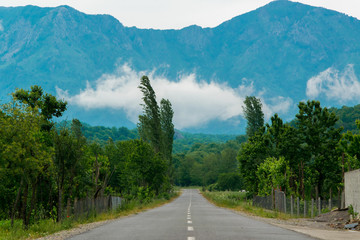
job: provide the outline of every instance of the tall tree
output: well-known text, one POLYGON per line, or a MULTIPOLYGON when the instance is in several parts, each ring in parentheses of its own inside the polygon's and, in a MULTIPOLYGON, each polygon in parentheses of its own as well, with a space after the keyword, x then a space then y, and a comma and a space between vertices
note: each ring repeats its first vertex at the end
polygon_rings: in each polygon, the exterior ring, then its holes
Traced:
POLYGON ((254 96, 247 96, 244 102, 243 110, 247 123, 246 133, 248 137, 250 137, 254 135, 256 131, 257 131, 262 127, 264 126, 264 114, 262 110, 262 105, 261 100, 257 98, 254 96))
POLYGON ((296 124, 299 130, 303 150, 308 153, 308 157, 302 165, 308 165, 311 172, 311 178, 307 180, 308 187, 315 186, 315 192, 317 197, 326 190, 333 187, 336 182, 339 182, 336 176, 340 176, 339 169, 338 153, 335 151, 340 139, 342 128, 336 128, 334 127, 338 119, 335 113, 330 113, 327 108, 322 108, 319 101, 309 101, 305 102, 300 102, 298 106, 299 108, 299 112, 296 116, 296 124))
POLYGON ((255 194, 258 192, 257 185, 258 187, 258 178, 256 174, 257 169, 260 164, 263 163, 266 158, 270 156, 271 150, 268 146, 268 141, 265 135, 265 126, 256 131, 252 137, 249 138, 247 142, 241 144, 241 147, 238 154, 237 158, 239 162, 239 167, 240 173, 243 179, 244 179, 244 183, 245 187, 250 193, 255 194))
POLYGON ((31 90, 17 89, 12 95, 14 100, 20 101, 22 103, 27 105, 33 109, 36 107, 39 109, 40 113, 43 117, 45 121, 42 126, 42 129, 48 131, 52 128, 53 124, 49 121, 54 117, 58 117, 62 116, 62 114, 66 109, 67 102, 65 101, 59 100, 54 96, 50 94, 46 93, 44 94, 43 90, 39 85, 31 86, 31 90))
POLYGON ((166 99, 162 99, 160 105, 160 116, 162 132, 163 156, 164 154, 165 159, 169 161, 169 167, 171 167, 172 163, 172 158, 173 142, 174 134, 175 134, 173 122, 172 121, 174 113, 170 101, 166 99))
POLYGON ((36 110, 14 102, 3 105, 1 111, 3 116, 0 119, 0 134, 2 141, 0 141, 0 169, 6 169, 7 174, 13 178, 18 180, 16 184, 16 188, 17 193, 12 202, 11 218, 14 219, 16 210, 21 200, 21 215, 25 228, 30 224, 30 216, 35 206, 36 200, 37 188, 39 181, 39 176, 43 174, 50 167, 53 152, 53 148, 44 143, 44 134, 41 130, 42 118, 36 110), (31 202, 28 201, 31 196, 31 202), (28 192, 31 188, 31 193, 28 192))
POLYGON ((142 104, 143 108, 143 115, 140 115, 139 118, 138 129, 140 137, 145 141, 148 141, 154 149, 156 153, 161 152, 161 147, 162 143, 161 139, 162 135, 161 126, 160 114, 160 110, 156 100, 156 96, 155 92, 152 87, 149 78, 146 76, 142 76, 139 87, 143 94, 143 98, 144 104, 142 104))

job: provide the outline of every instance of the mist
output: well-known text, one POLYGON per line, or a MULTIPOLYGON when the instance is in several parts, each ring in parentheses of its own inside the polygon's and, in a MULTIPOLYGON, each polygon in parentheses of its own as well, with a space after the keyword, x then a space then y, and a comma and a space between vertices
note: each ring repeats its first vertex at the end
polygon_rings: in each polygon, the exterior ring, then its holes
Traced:
POLYGON ((220 84, 213 81, 208 82, 203 80, 199 80, 195 73, 179 76, 179 81, 171 81, 164 77, 154 75, 154 71, 142 72, 137 72, 126 64, 118 68, 119 69, 113 74, 104 75, 96 81, 92 83, 87 83, 86 88, 81 90, 77 95, 70 96, 66 90, 57 88, 57 96, 66 100, 70 103, 88 109, 99 109, 104 108, 123 109, 126 113, 128 119, 134 123, 138 122, 138 117, 142 112, 142 95, 138 87, 141 76, 147 75, 151 82, 152 86, 156 93, 158 104, 162 98, 169 99, 172 104, 174 112, 174 124, 177 129, 181 129, 200 126, 207 123, 212 120, 218 120, 225 121, 240 115, 243 116, 243 102, 246 96, 254 95, 261 98, 263 105, 263 109, 266 119, 270 118, 275 112, 280 113, 286 113, 292 105, 292 100, 289 98, 280 97, 269 99, 267 104, 262 95, 262 92, 257 92, 252 81, 245 79, 241 82, 237 88, 232 88, 226 84, 220 84))

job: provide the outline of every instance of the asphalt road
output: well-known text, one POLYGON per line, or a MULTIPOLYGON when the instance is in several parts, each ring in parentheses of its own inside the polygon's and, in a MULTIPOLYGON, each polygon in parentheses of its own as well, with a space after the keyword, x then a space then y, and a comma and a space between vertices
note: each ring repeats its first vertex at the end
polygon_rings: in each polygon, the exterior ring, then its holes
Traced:
POLYGON ((161 207, 115 221, 71 238, 73 240, 97 240, 101 239, 108 240, 112 239, 123 240, 186 240, 210 240, 217 239, 221 240, 230 239, 248 239, 285 240, 314 239, 305 235, 281 228, 249 218, 240 215, 228 210, 216 207, 210 203, 199 194, 197 190, 184 190, 183 194, 173 202, 161 207))

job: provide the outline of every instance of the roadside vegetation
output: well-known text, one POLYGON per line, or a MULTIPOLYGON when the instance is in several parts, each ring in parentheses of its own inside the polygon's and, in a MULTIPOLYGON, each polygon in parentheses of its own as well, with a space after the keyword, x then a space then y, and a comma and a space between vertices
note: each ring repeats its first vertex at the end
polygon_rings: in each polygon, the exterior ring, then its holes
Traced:
MULTIPOLYGON (((274 189, 283 191, 288 197, 299 198, 303 201, 314 199, 339 199, 342 194, 344 186, 344 172, 360 168, 360 133, 360 120, 355 120, 359 115, 358 111, 359 107, 348 108, 344 107, 338 110, 322 107, 319 101, 299 102, 298 107, 299 111, 292 122, 286 123, 275 113, 267 124, 264 120, 261 101, 252 95, 245 98, 243 110, 247 123, 246 136, 239 136, 235 139, 221 144, 194 144, 191 149, 174 155, 175 183, 182 186, 188 186, 195 185, 200 186, 209 191, 230 191, 247 190, 249 199, 255 196, 269 196, 274 189), (346 127, 347 131, 343 130, 343 123, 347 123, 346 127), (340 114, 340 120, 336 114, 340 114), (356 124, 348 124, 352 121, 356 124)), ((244 210, 249 206, 243 205, 244 210)))
MULTIPOLYGON (((121 197, 125 203, 115 216, 147 206, 153 206, 154 200, 167 201, 174 195, 172 154, 174 130, 172 121, 173 112, 170 100, 162 99, 158 105, 155 93, 147 76, 142 76, 139 87, 143 95, 143 113, 139 116, 138 131, 140 139, 114 141, 110 138, 105 142, 88 140, 84 135, 82 123, 76 119, 57 126, 52 119, 62 116, 67 106, 66 102, 44 92, 40 86, 32 86, 30 90, 18 89, 13 93, 11 102, 0 105, 0 235, 0 239, 8 239, 7 234, 31 237, 36 232, 44 234, 72 227, 79 220, 71 221, 74 213, 73 207, 75 202, 82 199, 96 199, 100 197, 109 195, 121 197)), ((87 213, 87 218, 82 222, 97 220, 87 213)), ((128 131, 129 139, 134 135, 128 131)))
POLYGON ((70 217, 58 222, 54 219, 42 219, 30 225, 28 229, 24 229, 23 224, 21 220, 15 220, 13 226, 11 226, 11 220, 0 220, 0 239, 13 240, 30 239, 34 239, 49 235, 63 230, 67 230, 78 226, 84 224, 109 220, 138 213, 150 209, 157 207, 169 202, 178 197, 181 192, 175 191, 169 195, 169 198, 155 198, 145 202, 137 200, 131 200, 126 203, 114 211, 109 211, 99 214, 94 213, 88 216, 78 218, 70 217))
POLYGON ((276 211, 268 210, 263 208, 257 207, 252 205, 252 200, 247 200, 247 193, 243 192, 223 191, 219 192, 219 191, 212 192, 206 191, 201 191, 202 195, 208 200, 217 206, 232 209, 237 211, 244 212, 251 215, 268 218, 288 219, 292 217, 288 214, 286 214, 276 211))

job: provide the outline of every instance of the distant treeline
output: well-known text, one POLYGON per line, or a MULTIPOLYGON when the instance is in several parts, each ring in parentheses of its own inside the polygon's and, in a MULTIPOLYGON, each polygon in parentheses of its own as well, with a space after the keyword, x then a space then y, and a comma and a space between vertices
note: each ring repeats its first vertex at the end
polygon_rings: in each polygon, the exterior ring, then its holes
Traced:
POLYGON ((345 132, 350 131, 354 133, 358 133, 359 131, 357 127, 355 122, 360 119, 360 104, 353 107, 350 107, 344 106, 341 108, 330 108, 329 110, 330 112, 334 112, 339 118, 339 119, 336 124, 335 127, 343 127, 343 132, 345 132))
MULTIPOLYGON (((82 122, 82 131, 84 135, 88 141, 95 141, 99 143, 104 144, 110 139, 113 141, 119 141, 135 139, 139 138, 138 129, 129 129, 125 127, 112 127, 96 126, 92 126, 86 123, 82 122)), ((213 135, 214 134, 193 133, 189 133, 176 130, 174 135, 173 152, 174 154, 184 152, 190 150, 195 143, 205 144, 212 143, 224 143, 228 141, 236 138, 236 135, 219 134, 213 135)), ((58 129, 59 128, 64 125, 70 127, 71 121, 63 121, 57 124, 58 129)))

